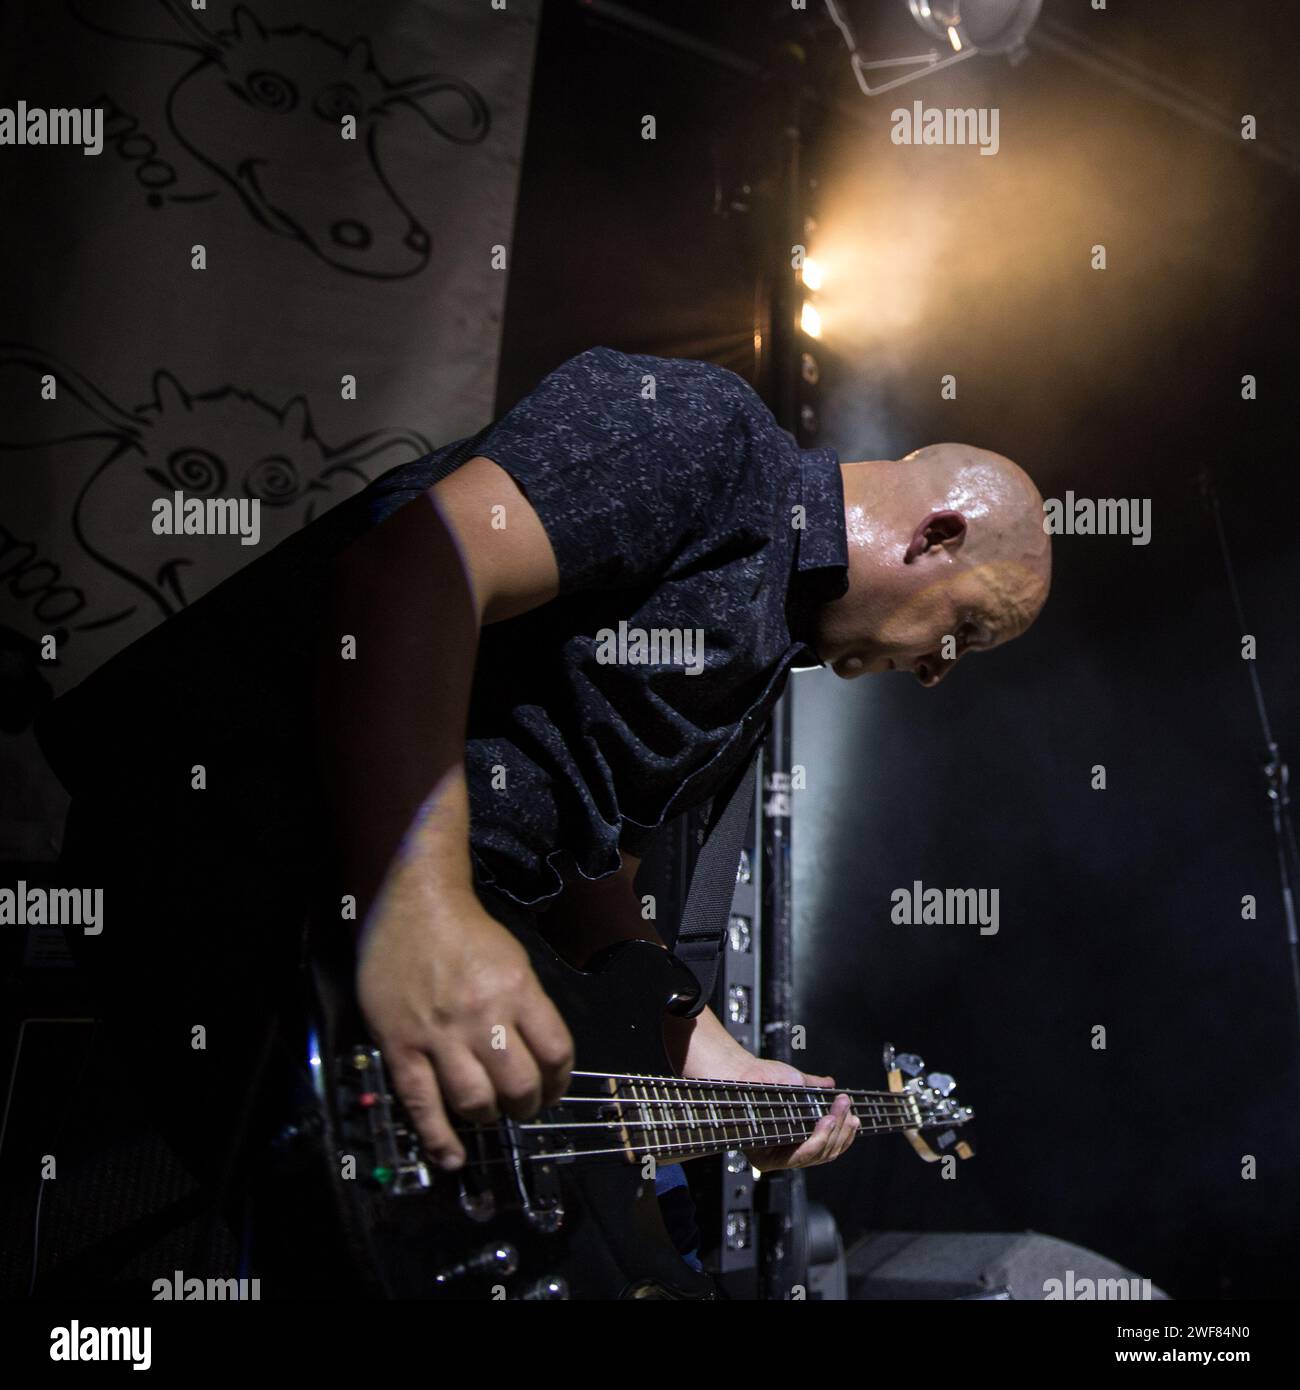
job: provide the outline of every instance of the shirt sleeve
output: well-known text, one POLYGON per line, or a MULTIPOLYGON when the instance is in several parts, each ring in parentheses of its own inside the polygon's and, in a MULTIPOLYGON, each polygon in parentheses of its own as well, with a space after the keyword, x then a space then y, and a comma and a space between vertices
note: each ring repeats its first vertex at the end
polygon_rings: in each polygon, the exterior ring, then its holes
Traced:
POLYGON ((560 593, 625 584, 662 575, 703 527, 711 498, 737 467, 733 421, 748 386, 737 374, 709 363, 628 354, 595 347, 561 364, 494 426, 479 449, 513 478, 534 508, 552 544, 560 574, 560 593))

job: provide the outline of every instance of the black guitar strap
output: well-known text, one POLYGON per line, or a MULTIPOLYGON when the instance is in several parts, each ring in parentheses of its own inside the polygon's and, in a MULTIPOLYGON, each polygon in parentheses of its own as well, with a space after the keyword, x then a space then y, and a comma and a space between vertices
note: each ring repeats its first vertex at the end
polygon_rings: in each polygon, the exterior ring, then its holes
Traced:
POLYGON ((738 773, 714 796, 710 817, 710 827, 695 864, 674 949, 676 955, 688 965, 700 983, 700 995, 684 1016, 695 1017, 710 1003, 735 890, 737 870, 747 822, 752 812, 755 787, 754 773, 758 755, 757 747, 738 773))

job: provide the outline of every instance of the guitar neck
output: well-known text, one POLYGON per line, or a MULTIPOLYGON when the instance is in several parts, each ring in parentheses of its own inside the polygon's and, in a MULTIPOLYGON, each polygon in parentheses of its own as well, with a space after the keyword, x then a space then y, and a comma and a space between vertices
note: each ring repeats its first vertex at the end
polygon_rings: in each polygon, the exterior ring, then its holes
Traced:
POLYGON ((657 1161, 674 1162, 738 1149, 779 1147, 803 1142, 830 1108, 837 1094, 847 1094, 861 1123, 861 1134, 897 1133, 924 1125, 914 1097, 905 1093, 652 1076, 575 1073, 596 1083, 607 1095, 600 1098, 600 1116, 581 1129, 565 1126, 570 1140, 587 1134, 577 1145, 577 1153, 610 1152, 613 1144, 634 1156, 652 1155, 657 1161))

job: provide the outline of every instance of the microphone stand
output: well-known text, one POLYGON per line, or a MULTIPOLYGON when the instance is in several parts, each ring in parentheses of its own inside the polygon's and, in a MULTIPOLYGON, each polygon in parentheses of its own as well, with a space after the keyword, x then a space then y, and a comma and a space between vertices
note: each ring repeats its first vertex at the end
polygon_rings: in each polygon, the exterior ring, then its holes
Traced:
MULTIPOLYGON (((1289 770, 1274 737, 1255 660, 1247 663, 1256 708, 1263 735, 1266 754, 1262 767, 1271 812, 1297 1017, 1297 1028, 1300 1032, 1300 950, 1292 875, 1292 862, 1300 864, 1294 824, 1290 809, 1289 770)), ((1219 547, 1240 632, 1244 634, 1248 631, 1215 486, 1207 468, 1203 469, 1200 477, 1202 497, 1214 520, 1219 547)))

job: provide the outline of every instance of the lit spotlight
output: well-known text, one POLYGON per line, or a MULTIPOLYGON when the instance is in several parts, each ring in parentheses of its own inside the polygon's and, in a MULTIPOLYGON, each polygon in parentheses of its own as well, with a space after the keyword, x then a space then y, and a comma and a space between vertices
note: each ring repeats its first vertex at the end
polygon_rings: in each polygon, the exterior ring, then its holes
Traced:
POLYGON ((823 286, 823 270, 820 262, 811 258, 805 258, 801 273, 804 286, 808 289, 814 291, 820 290, 823 286))
POLYGON ((952 51, 945 56, 936 51, 904 57, 868 59, 859 51, 853 31, 840 8, 841 0, 823 0, 832 21, 839 30, 850 53, 851 66, 861 91, 873 97, 981 53, 987 55, 1002 54, 1015 64, 1027 54, 1025 39, 1038 18, 1043 0, 903 0, 916 23, 931 38, 946 42, 952 51), (872 86, 868 74, 883 69, 897 69, 908 66, 914 70, 872 86))
POLYGON ((801 310, 800 325, 804 334, 813 339, 820 339, 822 331, 821 315, 815 306, 809 301, 805 300, 801 310))
POLYGON ((946 38, 955 52, 972 47, 985 54, 1010 54, 1019 49, 1038 18, 1042 0, 934 0, 907 0, 907 5, 918 25, 934 39, 946 38))

